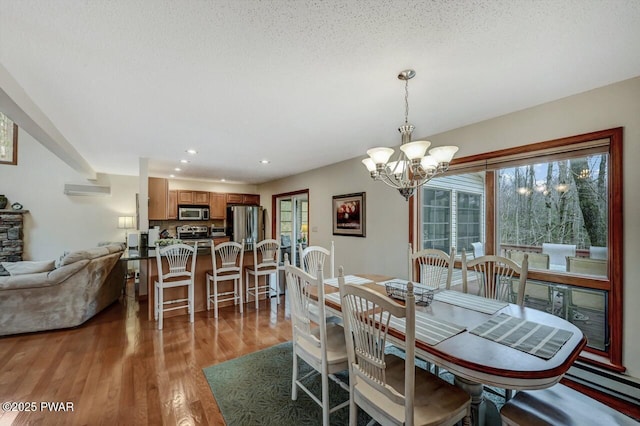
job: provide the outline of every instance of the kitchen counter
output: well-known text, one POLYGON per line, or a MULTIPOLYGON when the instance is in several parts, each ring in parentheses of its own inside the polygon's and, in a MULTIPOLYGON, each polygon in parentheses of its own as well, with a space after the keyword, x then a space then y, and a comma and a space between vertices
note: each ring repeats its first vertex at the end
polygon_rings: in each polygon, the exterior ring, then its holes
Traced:
MULTIPOLYGON (((135 250, 127 249, 121 259, 124 260, 140 260, 140 276, 139 281, 141 286, 145 286, 147 290, 148 306, 148 318, 151 322, 154 318, 154 284, 158 276, 157 262, 155 248, 143 250, 135 250)), ((206 273, 212 271, 211 247, 201 247, 199 243, 196 264, 196 269, 194 281, 194 303, 196 312, 207 310, 206 291, 206 273)), ((175 288, 165 289, 165 299, 168 300, 186 297, 186 288, 175 288)), ((243 264, 245 267, 254 265, 253 252, 245 250, 243 264)), ((226 281, 219 284, 219 292, 230 291, 233 286, 233 281, 226 281)), ((165 312, 165 318, 180 315, 187 315, 186 309, 165 312)), ((221 307, 232 305, 232 301, 219 303, 221 307)), ((245 275, 243 270, 243 293, 245 284, 245 275)), ((228 240, 229 237, 222 237, 228 240)), ((259 279, 264 280, 265 276, 259 279)), ((167 268, 166 263, 163 267, 167 268)), ((283 288, 282 282, 280 287, 283 288)))

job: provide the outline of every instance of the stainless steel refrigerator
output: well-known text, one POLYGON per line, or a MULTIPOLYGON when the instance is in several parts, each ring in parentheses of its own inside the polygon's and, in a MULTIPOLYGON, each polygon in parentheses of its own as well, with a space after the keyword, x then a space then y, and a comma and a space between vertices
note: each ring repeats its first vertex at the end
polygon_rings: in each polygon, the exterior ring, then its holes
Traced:
POLYGON ((253 250, 254 244, 264 239, 264 215, 262 206, 249 206, 235 205, 227 208, 227 217, 226 222, 227 234, 231 237, 231 241, 240 242, 245 239, 245 250, 253 250))

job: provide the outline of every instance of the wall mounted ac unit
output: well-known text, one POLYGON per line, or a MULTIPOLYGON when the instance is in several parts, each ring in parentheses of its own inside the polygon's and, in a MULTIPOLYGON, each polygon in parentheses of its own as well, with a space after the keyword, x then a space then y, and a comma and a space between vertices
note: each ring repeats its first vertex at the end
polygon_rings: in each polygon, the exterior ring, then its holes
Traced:
POLYGON ((65 184, 64 189, 64 194, 72 196, 111 196, 110 186, 91 185, 81 184, 65 184))

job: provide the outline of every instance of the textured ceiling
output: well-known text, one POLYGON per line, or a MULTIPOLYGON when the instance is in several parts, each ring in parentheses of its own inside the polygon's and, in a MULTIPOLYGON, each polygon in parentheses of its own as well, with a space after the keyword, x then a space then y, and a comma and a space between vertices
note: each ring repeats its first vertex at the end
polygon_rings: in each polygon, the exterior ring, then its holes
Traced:
POLYGON ((413 138, 430 135, 640 75, 640 2, 636 0, 468 1, 356 1, 128 0, 102 1, 0 0, 0 62, 60 131, 97 172, 137 175, 140 156, 150 158, 150 174, 259 183, 362 155, 368 147, 399 144, 397 128, 404 119, 404 86, 395 76, 406 67, 418 72, 409 85, 410 120, 416 127, 413 138), (180 173, 172 172, 189 147, 200 151, 180 173), (258 163, 263 157, 272 161, 267 166, 258 163))

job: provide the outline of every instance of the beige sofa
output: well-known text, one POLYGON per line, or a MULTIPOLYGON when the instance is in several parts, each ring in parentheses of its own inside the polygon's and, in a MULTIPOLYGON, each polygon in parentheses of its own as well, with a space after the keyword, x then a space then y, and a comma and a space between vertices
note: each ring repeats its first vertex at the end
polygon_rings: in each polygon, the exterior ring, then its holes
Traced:
POLYGON ((82 324, 119 298, 123 284, 126 265, 119 261, 124 249, 124 244, 109 245, 70 253, 61 258, 56 268, 47 272, 31 273, 8 276, 0 276, 0 335, 5 335, 73 327, 82 324))

